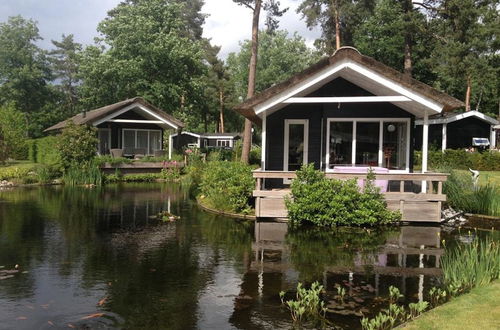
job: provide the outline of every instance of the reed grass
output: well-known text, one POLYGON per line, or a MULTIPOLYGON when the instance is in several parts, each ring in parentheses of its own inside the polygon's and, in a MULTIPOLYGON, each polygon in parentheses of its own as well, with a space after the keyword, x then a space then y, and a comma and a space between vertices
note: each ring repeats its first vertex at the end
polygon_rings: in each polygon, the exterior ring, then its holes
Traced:
POLYGON ((443 256, 442 261, 443 279, 445 287, 450 294, 455 295, 466 292, 475 287, 487 285, 494 280, 500 278, 500 247, 499 242, 489 237, 483 239, 476 238, 471 244, 458 244, 456 247, 447 249, 447 253, 443 256))
POLYGON ((94 185, 98 186, 102 185, 104 181, 104 177, 98 166, 94 162, 90 162, 78 166, 74 165, 67 169, 64 173, 62 179, 64 184, 72 186, 81 185, 94 185))
POLYGON ((444 191, 450 204, 455 208, 465 212, 477 214, 496 216, 500 216, 500 187, 489 183, 475 187, 470 176, 466 174, 462 174, 452 171, 448 180, 444 185, 444 191))

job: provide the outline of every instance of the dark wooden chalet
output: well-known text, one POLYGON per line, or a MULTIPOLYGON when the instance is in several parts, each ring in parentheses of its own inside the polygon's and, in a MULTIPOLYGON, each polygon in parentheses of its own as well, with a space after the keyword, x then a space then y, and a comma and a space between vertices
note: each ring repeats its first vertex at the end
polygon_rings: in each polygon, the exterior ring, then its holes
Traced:
MULTIPOLYGON (((461 149, 474 147, 478 147, 482 144, 491 149, 496 149, 496 133, 495 126, 499 124, 499 121, 480 112, 476 111, 469 111, 461 113, 445 113, 433 116, 429 118, 429 145, 442 150, 449 149, 461 149), (478 140, 484 142, 478 144, 478 140)), ((423 120, 416 120, 417 127, 415 132, 416 134, 415 147, 418 151, 422 149, 422 142, 423 120)))
POLYGON ((80 113, 45 130, 47 132, 56 131, 66 127, 70 121, 78 125, 91 125, 97 128, 99 142, 97 150, 99 154, 108 154, 112 151, 115 156, 159 155, 164 153, 163 148, 163 136, 164 130, 179 130, 183 128, 184 124, 162 110, 150 104, 140 97, 136 97, 97 109, 80 113))
POLYGON ((186 148, 190 147, 203 148, 219 148, 232 149, 234 146, 237 140, 241 139, 241 135, 238 133, 194 133, 186 131, 182 131, 181 133, 175 133, 170 135, 170 141, 169 145, 172 145, 174 150, 178 152, 182 152, 186 148))
POLYGON ((236 107, 237 111, 257 125, 262 125, 262 160, 261 169, 253 173, 258 183, 255 193, 257 217, 287 217, 282 198, 289 193, 286 186, 295 175, 294 171, 307 163, 313 163, 316 168, 325 171, 331 178, 364 177, 370 167, 374 169, 386 196, 390 208, 402 210, 404 220, 437 221, 440 217, 441 202, 446 199, 441 190, 442 181, 446 180, 446 175, 427 173, 429 117, 464 106, 462 102, 359 53, 355 48, 343 47, 332 56, 324 59, 286 81, 266 90, 236 107), (422 138, 423 152, 422 173, 413 173, 413 155, 415 135, 415 122, 418 118, 424 121, 422 138), (418 187, 414 185, 415 180, 419 182, 418 187))

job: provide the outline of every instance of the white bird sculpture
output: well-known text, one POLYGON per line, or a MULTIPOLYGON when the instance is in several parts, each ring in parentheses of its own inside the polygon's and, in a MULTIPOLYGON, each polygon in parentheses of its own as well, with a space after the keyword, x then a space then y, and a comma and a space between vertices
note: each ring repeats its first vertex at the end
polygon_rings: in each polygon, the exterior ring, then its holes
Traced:
POLYGON ((476 170, 473 170, 469 168, 470 173, 471 171, 472 176, 472 180, 474 188, 477 188, 478 181, 480 172, 476 170))

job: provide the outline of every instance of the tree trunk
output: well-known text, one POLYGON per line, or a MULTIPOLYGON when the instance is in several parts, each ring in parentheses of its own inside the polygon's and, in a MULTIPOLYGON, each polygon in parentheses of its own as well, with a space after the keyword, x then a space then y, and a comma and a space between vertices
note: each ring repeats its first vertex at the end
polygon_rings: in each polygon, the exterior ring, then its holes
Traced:
MULTIPOLYGON (((247 99, 253 97, 255 93, 256 71, 257 64, 258 44, 258 37, 259 19, 261 7, 262 0, 255 0, 255 5, 253 13, 252 30, 252 39, 251 56, 249 68, 248 84, 247 95, 247 99)), ((251 147, 252 131, 252 124, 250 120, 246 118, 245 121, 243 141, 241 160, 242 162, 247 163, 249 162, 249 156, 251 147)))
POLYGON ((341 45, 340 23, 339 10, 338 5, 338 1, 334 1, 334 16, 335 24, 336 44, 336 50, 340 49, 341 45))
POLYGON ((470 75, 468 76, 467 77, 467 86, 465 98, 465 111, 470 111, 471 107, 470 107, 471 89, 471 79, 470 75))
POLYGON ((404 59, 404 74, 412 78, 412 35, 410 29, 411 13, 413 9, 413 5, 411 0, 405 0, 404 9, 405 20, 406 24, 405 31, 404 59))
POLYGON ((219 92, 220 109, 219 122, 219 131, 220 133, 224 133, 225 132, 224 127, 224 92, 222 88, 221 88, 219 92))

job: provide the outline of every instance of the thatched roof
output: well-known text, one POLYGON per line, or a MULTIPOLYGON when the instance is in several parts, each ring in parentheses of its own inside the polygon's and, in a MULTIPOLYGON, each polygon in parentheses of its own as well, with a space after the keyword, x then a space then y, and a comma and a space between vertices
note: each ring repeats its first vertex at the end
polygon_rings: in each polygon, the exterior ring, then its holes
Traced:
POLYGON ((64 128, 71 121, 77 125, 82 125, 84 124, 91 125, 103 118, 113 113, 121 110, 131 105, 136 103, 147 108, 158 116, 174 124, 180 128, 185 127, 182 122, 158 108, 149 103, 140 97, 136 97, 119 102, 96 109, 88 111, 84 114, 80 113, 68 119, 58 123, 46 129, 45 132, 64 128))
POLYGON ((377 61, 370 57, 363 55, 353 47, 342 47, 329 57, 325 57, 315 64, 286 80, 263 91, 251 98, 236 106, 235 110, 258 125, 262 121, 254 112, 254 107, 279 94, 293 88, 303 82, 327 68, 347 59, 372 71, 435 102, 443 105, 443 111, 449 111, 464 106, 463 102, 445 93, 439 91, 430 86, 412 78, 377 61))

